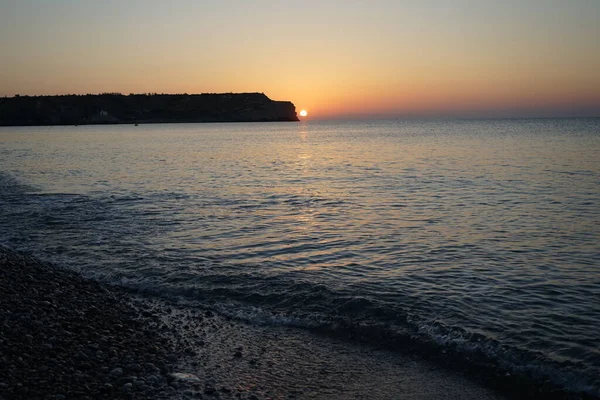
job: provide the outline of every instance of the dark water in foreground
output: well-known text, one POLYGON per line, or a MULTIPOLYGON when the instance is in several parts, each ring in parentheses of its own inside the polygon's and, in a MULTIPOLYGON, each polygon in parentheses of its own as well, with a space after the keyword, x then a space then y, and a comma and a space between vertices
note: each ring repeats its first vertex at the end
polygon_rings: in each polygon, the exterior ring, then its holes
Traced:
POLYGON ((332 327, 341 321, 351 321, 377 337, 407 337, 435 344, 468 357, 482 357, 511 372, 553 382, 569 389, 600 395, 600 119, 575 120, 437 121, 389 121, 123 126, 28 128, 0 128, 0 243, 76 269, 94 278, 210 305, 221 312, 256 323, 332 327))

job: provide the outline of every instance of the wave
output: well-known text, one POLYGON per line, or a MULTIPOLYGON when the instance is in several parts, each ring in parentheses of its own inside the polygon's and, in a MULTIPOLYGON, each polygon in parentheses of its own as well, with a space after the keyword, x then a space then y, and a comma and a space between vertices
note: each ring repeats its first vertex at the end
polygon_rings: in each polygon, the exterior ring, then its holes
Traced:
POLYGON ((26 184, 21 180, 10 174, 0 171, 0 194, 1 194, 0 198, 11 195, 22 195, 26 193, 38 191, 39 189, 31 185, 26 184))

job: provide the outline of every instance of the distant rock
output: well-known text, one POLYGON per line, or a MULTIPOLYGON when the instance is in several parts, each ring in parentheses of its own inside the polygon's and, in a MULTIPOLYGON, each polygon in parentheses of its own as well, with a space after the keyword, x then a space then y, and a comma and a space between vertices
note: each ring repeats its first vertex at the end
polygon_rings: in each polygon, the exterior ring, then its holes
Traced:
POLYGON ((9 98, 0 98, 0 126, 51 125, 118 124, 200 122, 255 122, 278 121, 298 121, 294 104, 288 101, 272 101, 264 93, 182 94, 171 95, 163 94, 136 94, 124 95, 116 93, 94 95, 28 96, 17 96, 9 98))

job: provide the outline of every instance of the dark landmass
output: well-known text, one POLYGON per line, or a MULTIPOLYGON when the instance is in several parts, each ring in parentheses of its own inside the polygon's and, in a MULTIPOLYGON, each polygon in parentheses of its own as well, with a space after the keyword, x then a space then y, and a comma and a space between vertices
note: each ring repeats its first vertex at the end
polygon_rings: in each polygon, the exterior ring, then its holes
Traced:
POLYGON ((96 95, 26 96, 0 98, 0 126, 63 125, 156 123, 237 122, 298 121, 294 104, 288 101, 273 101, 263 93, 185 94, 136 94, 124 95, 117 93, 107 93, 96 95))

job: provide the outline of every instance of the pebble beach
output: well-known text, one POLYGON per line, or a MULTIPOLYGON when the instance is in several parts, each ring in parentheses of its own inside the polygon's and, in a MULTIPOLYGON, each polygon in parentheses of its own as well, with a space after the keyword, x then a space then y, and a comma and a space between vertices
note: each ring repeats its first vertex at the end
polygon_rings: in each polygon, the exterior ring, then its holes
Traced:
POLYGON ((122 291, 80 278, 77 274, 57 269, 32 258, 0 249, 0 366, 0 397, 53 399, 80 398, 128 398, 135 393, 147 398, 171 398, 175 389, 169 385, 169 374, 175 361, 173 345, 161 338, 156 329, 158 319, 150 313, 134 309, 122 291))

